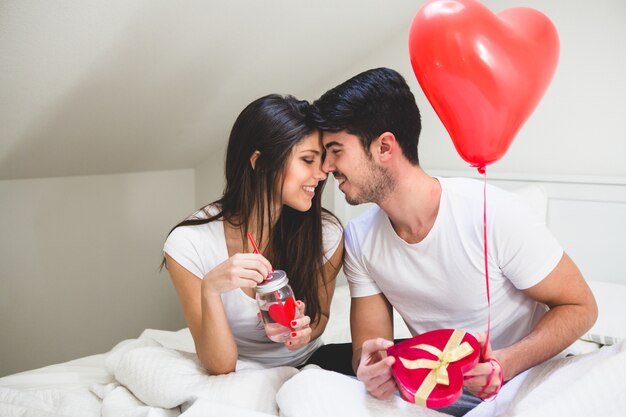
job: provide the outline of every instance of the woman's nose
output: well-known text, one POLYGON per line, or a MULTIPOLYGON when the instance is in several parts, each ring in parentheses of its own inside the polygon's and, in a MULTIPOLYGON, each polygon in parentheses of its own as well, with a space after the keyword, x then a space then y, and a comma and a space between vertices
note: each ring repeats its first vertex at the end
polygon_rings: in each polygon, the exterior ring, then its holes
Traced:
POLYGON ((319 168, 321 169, 317 169, 315 174, 315 178, 321 181, 325 180, 327 178, 327 174, 323 169, 323 165, 319 168))

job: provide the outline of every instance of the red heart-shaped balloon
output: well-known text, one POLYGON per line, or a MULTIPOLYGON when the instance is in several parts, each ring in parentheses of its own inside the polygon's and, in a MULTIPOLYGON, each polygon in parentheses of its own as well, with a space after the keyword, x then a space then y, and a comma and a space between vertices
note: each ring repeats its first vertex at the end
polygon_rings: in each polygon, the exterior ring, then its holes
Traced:
POLYGON ((556 29, 547 17, 534 9, 521 7, 511 8, 495 14, 476 0, 430 0, 418 11, 410 27, 409 48, 411 63, 417 79, 426 96, 450 135, 457 151, 464 160, 475 166, 484 166, 501 158, 508 149, 514 137, 540 101, 555 72, 559 53, 559 41, 556 29))
POLYGON ((295 313, 296 307, 294 299, 290 297, 283 303, 280 302, 270 305, 268 312, 269 316, 276 322, 286 327, 290 327, 291 322, 295 317, 295 313))
POLYGON ((463 386, 463 374, 471 369, 478 363, 479 357, 480 345, 474 336, 468 333, 453 329, 440 329, 421 334, 394 345, 387 349, 387 355, 397 358, 391 368, 401 395, 406 401, 423 405, 429 408, 443 407, 451 404, 461 397, 463 386), (432 383, 432 388, 422 392, 431 379, 437 375, 437 371, 445 373, 448 379, 447 383, 432 383), (443 362, 443 371, 437 367, 423 367, 423 362, 431 364, 438 361, 443 362), (427 398, 420 400, 421 395, 427 398))

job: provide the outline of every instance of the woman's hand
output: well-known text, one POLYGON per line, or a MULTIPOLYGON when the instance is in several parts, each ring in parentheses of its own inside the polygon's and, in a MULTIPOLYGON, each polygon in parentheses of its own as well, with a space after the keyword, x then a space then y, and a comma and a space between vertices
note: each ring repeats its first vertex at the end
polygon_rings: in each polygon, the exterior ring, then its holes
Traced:
POLYGON ((285 346, 290 350, 296 350, 308 344, 311 340, 310 317, 305 314, 305 304, 299 300, 296 302, 299 315, 290 323, 292 328, 289 339, 285 342, 285 346))
POLYGON ((234 255, 215 267, 205 275, 202 281, 202 292, 205 294, 220 294, 236 288, 249 287, 253 288, 264 280, 272 270, 272 266, 266 258, 259 254, 243 253, 239 253, 234 255))

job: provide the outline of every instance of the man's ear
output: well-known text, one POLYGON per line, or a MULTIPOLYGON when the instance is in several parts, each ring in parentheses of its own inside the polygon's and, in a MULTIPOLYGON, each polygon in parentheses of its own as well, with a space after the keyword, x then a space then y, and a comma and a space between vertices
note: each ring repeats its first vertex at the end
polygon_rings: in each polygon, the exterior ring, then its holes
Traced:
POLYGON ((258 158, 261 154, 259 150, 255 150, 251 156, 250 159, 250 163, 253 170, 255 169, 255 165, 258 158))
POLYGON ((395 136, 390 132, 384 132, 377 138, 372 143, 374 146, 373 153, 376 153, 377 157, 381 162, 385 162, 389 160, 393 156, 396 151, 398 145, 395 136))

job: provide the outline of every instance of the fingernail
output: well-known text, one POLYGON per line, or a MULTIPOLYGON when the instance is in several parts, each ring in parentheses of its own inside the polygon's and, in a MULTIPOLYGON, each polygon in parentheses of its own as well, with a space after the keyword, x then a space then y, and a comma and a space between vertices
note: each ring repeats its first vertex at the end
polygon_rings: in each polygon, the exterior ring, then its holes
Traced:
POLYGON ((294 321, 291 321, 291 326, 294 327, 298 324, 297 323, 294 319, 294 321))
POLYGON ((291 334, 292 335, 290 336, 295 338, 297 335, 297 333, 296 332, 292 332, 291 334))
POLYGON ((288 345, 291 346, 292 345, 292 341, 288 341, 288 345))
POLYGON ((299 306, 303 304, 302 303, 299 299, 297 302, 298 307, 299 306))

